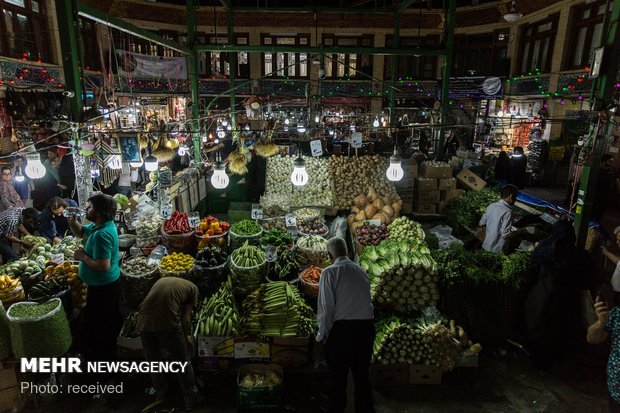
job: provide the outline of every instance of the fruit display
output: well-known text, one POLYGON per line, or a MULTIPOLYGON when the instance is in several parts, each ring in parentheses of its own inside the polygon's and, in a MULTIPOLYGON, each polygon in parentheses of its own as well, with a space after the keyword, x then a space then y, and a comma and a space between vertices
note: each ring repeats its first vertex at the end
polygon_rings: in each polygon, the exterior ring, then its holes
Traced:
POLYGON ((277 249, 277 255, 278 257, 274 268, 276 280, 287 280, 285 281, 296 279, 301 268, 301 265, 299 261, 299 251, 295 248, 288 248, 288 246, 282 245, 277 249))
POLYGON ((273 246, 278 247, 281 245, 292 245, 293 241, 292 237, 286 232, 276 229, 274 229, 267 232, 263 233, 261 240, 261 245, 266 246, 273 246))
POLYGON ((358 226, 355 230, 357 240, 362 246, 373 245, 377 245, 384 239, 388 237, 389 232, 388 228, 385 224, 377 225, 373 225, 365 221, 361 226, 358 226))
POLYGON ((216 267, 225 264, 228 259, 228 253, 220 248, 214 245, 207 245, 197 253, 195 260, 195 265, 202 267, 216 267))
POLYGON ((70 261, 64 261, 63 263, 55 266, 49 266, 44 269, 45 276, 44 281, 48 281, 52 279, 57 279, 60 281, 65 283, 71 287, 71 295, 74 308, 84 308, 86 304, 87 293, 88 291, 88 286, 79 278, 78 267, 77 265, 73 265, 70 261))
POLYGON ((236 307, 235 300, 232 291, 232 283, 229 277, 216 292, 210 297, 205 299, 202 306, 196 316, 197 331, 200 336, 216 336, 220 337, 227 336, 234 336, 238 335, 240 317, 236 307))
POLYGON ((19 279, 11 277, 7 275, 0 275, 0 300, 5 308, 7 308, 15 302, 22 300, 25 296, 24 290, 19 279))
POLYGON ((169 219, 164 222, 163 232, 168 235, 178 235, 190 233, 194 230, 189 226, 188 215, 184 212, 174 211, 169 219))
POLYGON ((324 236, 329 233, 329 229, 322 219, 318 218, 311 219, 301 219, 297 221, 297 228, 301 235, 317 235, 324 236))
POLYGON ((262 285, 250 294, 243 303, 242 329, 249 334, 255 334, 270 337, 306 337, 316 332, 316 316, 311 308, 305 303, 296 287, 286 282, 280 281, 262 285))
POLYGON ((186 273, 191 270, 194 265, 194 258, 187 254, 174 252, 174 253, 164 256, 159 266, 161 272, 161 276, 180 276, 186 273))
POLYGON ((365 195, 359 195, 354 198, 354 204, 351 208, 351 213, 348 218, 349 223, 354 229, 364 221, 369 220, 377 220, 381 223, 387 225, 394 221, 398 216, 402 207, 402 203, 399 196, 387 195, 370 187, 365 195))
POLYGON ((358 195, 367 193, 370 188, 374 188, 376 192, 381 194, 390 200, 390 205, 394 202, 399 202, 400 199, 393 184, 387 180, 385 173, 388 166, 388 159, 377 155, 371 156, 348 157, 332 155, 329 159, 329 174, 334 187, 335 205, 338 209, 346 209, 354 205, 354 200, 358 195))
POLYGON ((389 239, 385 239, 377 246, 369 246, 365 247, 360 257, 360 265, 369 275, 373 300, 380 304, 393 304, 405 310, 412 308, 423 308, 435 305, 439 297, 437 282, 437 265, 430 254, 430 250, 423 244, 413 244, 404 240, 399 242, 389 239))
POLYGON ((269 204, 270 197, 278 197, 289 201, 286 205, 297 206, 311 205, 320 206, 333 206, 333 200, 332 187, 328 172, 328 165, 326 160, 321 158, 303 156, 305 163, 305 167, 308 174, 308 180, 307 184, 301 187, 293 187, 290 183, 290 178, 293 171, 293 166, 296 156, 285 156, 277 155, 267 160, 267 165, 265 185, 265 195, 261 198, 261 202, 269 204), (290 184, 282 184, 287 181, 290 184))
POLYGON ((413 244, 419 244, 423 242, 425 238, 425 233, 420 224, 404 216, 398 218, 388 226, 389 232, 388 239, 393 240, 398 242, 403 241, 413 244))
POLYGON ((200 223, 196 229, 196 235, 201 236, 209 236, 207 237, 225 235, 230 228, 230 224, 225 221, 221 221, 211 215, 202 219, 200 223))

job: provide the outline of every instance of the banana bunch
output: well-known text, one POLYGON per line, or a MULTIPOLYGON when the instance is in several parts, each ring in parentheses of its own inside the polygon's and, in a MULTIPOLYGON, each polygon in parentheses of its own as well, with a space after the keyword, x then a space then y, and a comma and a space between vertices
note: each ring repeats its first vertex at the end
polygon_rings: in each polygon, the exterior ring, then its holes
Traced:
POLYGON ((234 336, 238 335, 239 325, 239 315, 236 308, 232 291, 232 283, 230 277, 211 297, 205 299, 202 307, 196 316, 196 320, 198 327, 198 334, 202 336, 214 336, 218 337, 227 336, 234 336))
POLYGON ((279 281, 262 285, 248 296, 243 305, 243 314, 242 325, 245 332, 251 334, 258 334, 269 337, 304 337, 313 333, 316 329, 315 315, 312 309, 305 303, 296 287, 284 281, 279 281))
POLYGON ((15 278, 15 279, 7 275, 1 275, 0 278, 0 295, 3 295, 8 293, 12 291, 20 285, 20 283, 19 279, 15 278))

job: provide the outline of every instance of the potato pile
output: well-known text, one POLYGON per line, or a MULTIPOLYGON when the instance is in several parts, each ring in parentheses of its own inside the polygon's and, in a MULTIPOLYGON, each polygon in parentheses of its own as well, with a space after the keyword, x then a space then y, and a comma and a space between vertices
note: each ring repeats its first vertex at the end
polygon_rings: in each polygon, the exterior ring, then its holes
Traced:
POLYGON ((400 199, 393 184, 388 181, 385 174, 389 163, 388 158, 383 158, 377 155, 371 156, 352 157, 334 156, 329 157, 329 174, 334 183, 335 205, 338 209, 346 209, 354 204, 354 198, 361 193, 365 193, 371 188, 387 197, 393 202, 400 202, 400 199))
POLYGON ((354 206, 351 207, 351 213, 348 219, 349 223, 354 229, 366 220, 376 219, 380 220, 382 224, 388 225, 396 218, 397 218, 402 207, 402 204, 398 196, 386 195, 372 187, 370 187, 365 195, 359 195, 354 198, 354 206))

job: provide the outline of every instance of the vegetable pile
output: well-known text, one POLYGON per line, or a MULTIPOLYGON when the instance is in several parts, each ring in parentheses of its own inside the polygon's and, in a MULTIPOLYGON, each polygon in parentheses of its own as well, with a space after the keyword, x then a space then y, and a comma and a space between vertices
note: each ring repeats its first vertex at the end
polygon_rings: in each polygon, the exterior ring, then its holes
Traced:
POLYGON ((393 184, 386 179, 385 172, 388 166, 388 159, 376 155, 372 156, 351 157, 337 156, 334 155, 329 158, 329 174, 333 181, 335 200, 335 206, 340 209, 346 209, 354 205, 354 198, 361 193, 366 193, 370 188, 374 188, 376 192, 382 194, 392 201, 386 204, 401 201, 393 184))
POLYGON ((423 244, 414 245, 406 241, 396 241, 388 239, 383 241, 377 246, 366 246, 360 258, 360 265, 369 274, 372 298, 379 304, 395 304, 400 307, 408 308, 413 307, 421 308, 434 305, 439 298, 439 294, 436 283, 436 265, 430 254, 430 250, 423 244))
POLYGON ((423 242, 425 238, 425 234, 420 224, 404 216, 398 218, 388 226, 389 232, 388 240, 389 239, 400 242, 403 241, 413 244, 419 244, 423 242))
POLYGON ((38 261, 22 258, 7 264, 4 268, 5 273, 13 278, 18 278, 22 279, 27 278, 35 274, 40 273, 42 269, 38 261))
POLYGON ((263 249, 251 245, 246 241, 241 247, 233 251, 231 258, 231 263, 230 268, 233 280, 234 293, 238 295, 243 294, 247 294, 257 288, 263 281, 266 259, 263 249))
POLYGON ((137 256, 134 258, 124 260, 121 266, 121 269, 124 275, 137 278, 144 277, 152 273, 157 270, 157 266, 153 265, 149 266, 147 262, 147 258, 144 256, 137 256))
POLYGON ((201 236, 217 236, 222 235, 227 233, 230 228, 230 224, 227 222, 218 220, 216 217, 209 216, 202 219, 199 225, 196 229, 196 235, 201 236))
POLYGON ((0 275, 0 299, 3 306, 8 308, 12 303, 18 301, 24 297, 24 291, 20 281, 16 278, 13 278, 7 275, 0 275))
POLYGON ((249 244, 258 245, 260 241, 259 237, 262 232, 262 227, 252 220, 246 219, 232 225, 230 229, 230 246, 232 250, 238 248, 247 240, 251 242, 249 244))
POLYGON ((137 324, 138 311, 132 311, 127 317, 124 323, 121 331, 119 335, 126 338, 136 338, 140 336, 140 334, 137 330, 136 324, 137 324))
MULTIPOLYGON (((49 255, 47 259, 51 258, 51 254, 57 254, 62 253, 64 256, 64 258, 70 260, 74 258, 74 252, 78 249, 83 248, 83 244, 81 238, 73 237, 65 237, 60 244, 54 245, 49 249, 45 247, 46 251, 44 252, 40 251, 40 247, 37 247, 38 255, 36 259, 39 262, 41 262, 39 257, 49 255)), ((156 230, 158 235, 160 230, 161 225, 156 230)))
POLYGON ((255 388, 259 388, 275 386, 281 384, 282 380, 280 376, 274 371, 268 370, 269 371, 254 372, 250 372, 244 376, 239 384, 239 386, 250 389, 255 388))
POLYGON ((389 232, 388 228, 385 224, 377 225, 373 225, 367 222, 362 225, 356 228, 356 234, 357 240, 362 246, 373 245, 377 245, 384 239, 388 237, 389 232))
POLYGON ((150 209, 145 209, 138 214, 137 218, 131 223, 136 232, 137 239, 146 239, 160 236, 160 233, 163 221, 159 213, 154 207, 150 209))
POLYGON ((28 236, 24 236, 22 239, 27 242, 34 245, 35 246, 43 246, 47 245, 48 241, 45 237, 41 237, 29 235, 28 236))
POLYGON ((468 191, 462 196, 451 201, 446 208, 446 214, 448 219, 448 223, 453 227, 458 224, 468 228, 477 228, 478 224, 488 205, 501 199, 498 194, 490 189, 484 188, 479 191, 468 191))
POLYGON ((49 280, 40 282, 31 287, 28 297, 28 300, 33 302, 42 303, 66 291, 69 287, 66 281, 62 281, 57 278, 50 278, 49 280))
POLYGON ((292 237, 287 233, 277 229, 273 229, 268 232, 264 233, 261 238, 261 245, 266 246, 273 246, 278 247, 282 245, 289 245, 293 243, 292 237))
POLYGON ((297 288, 286 282, 280 281, 262 285, 250 294, 243 303, 243 313, 242 326, 244 331, 249 334, 256 334, 271 337, 305 337, 315 332, 315 315, 313 311, 302 299, 297 288))
POLYGON ((322 222, 322 219, 318 218, 307 220, 299 220, 297 223, 297 228, 300 233, 306 235, 319 235, 323 236, 329 233, 329 229, 326 224, 322 222))
MULTIPOLYGON (((164 256, 159 266, 160 270, 167 272, 178 273, 187 272, 191 270, 194 264, 194 258, 188 254, 175 252, 171 254, 164 256)), ((165 276, 170 274, 163 273, 160 275, 165 276)), ((174 275, 181 275, 179 274, 171 274, 174 275)))
POLYGON ((276 278, 280 280, 291 280, 296 278, 301 266, 299 259, 299 254, 296 248, 291 249, 287 246, 281 245, 277 250, 277 254, 278 258, 274 267, 276 278))
POLYGON ((418 323, 403 321, 394 317, 377 324, 377 332, 373 346, 373 361, 385 364, 403 363, 412 364, 420 364, 440 367, 444 371, 451 370, 454 366, 454 362, 462 355, 468 356, 476 354, 481 350, 481 346, 468 341, 465 331, 451 320, 448 326, 442 321, 431 323, 418 323))
POLYGON ((56 298, 42 304, 28 302, 14 303, 6 314, 9 319, 13 352, 16 358, 29 357, 61 357, 67 352, 72 342, 72 338, 66 315, 62 308, 61 300, 56 298))
POLYGON ((290 182, 290 177, 293 170, 293 163, 296 157, 278 155, 268 159, 267 164, 265 188, 265 194, 261 199, 261 203, 268 204, 272 204, 276 203, 272 199, 288 200, 289 201, 280 205, 302 206, 306 205, 327 206, 333 205, 333 198, 331 186, 331 181, 328 174, 328 165, 326 160, 320 158, 308 157, 303 157, 308 175, 308 183, 302 187, 292 188, 292 185, 283 185, 283 182, 290 182))
POLYGON ((284 232, 287 229, 285 219, 284 217, 278 217, 274 218, 261 219, 257 221, 262 228, 266 232, 276 229, 284 232))
POLYGON ((296 245, 299 250, 300 256, 300 262, 303 264, 314 265, 318 265, 328 260, 327 247, 327 240, 321 236, 315 235, 301 236, 297 241, 296 245))
POLYGON ((399 198, 392 195, 385 195, 374 188, 370 187, 366 195, 359 195, 354 198, 354 206, 352 206, 348 221, 354 228, 366 220, 375 219, 386 225, 391 223, 398 215, 402 207, 402 203, 399 198))
POLYGON ((163 229, 164 233, 171 235, 178 235, 185 234, 189 233, 193 231, 189 226, 188 215, 184 212, 174 211, 169 219, 165 221, 163 229))
POLYGON ((228 253, 220 248, 214 245, 207 245, 197 253, 195 261, 195 265, 202 267, 216 267, 222 265, 227 261, 228 257, 228 253))
POLYGON ((304 270, 300 275, 302 282, 302 287, 305 293, 310 296, 315 298, 318 297, 319 291, 319 284, 320 278, 323 268, 319 267, 311 266, 304 270))
POLYGON ((261 249, 254 246, 249 245, 247 240, 242 247, 232 252, 232 261, 236 266, 241 267, 248 268, 257 266, 265 262, 265 253, 261 249))
POLYGON ((218 337, 227 336, 234 336, 238 335, 240 317, 236 307, 234 297, 232 291, 232 283, 230 278, 210 297, 205 299, 201 308, 196 317, 196 321, 198 328, 198 334, 201 336, 214 336, 218 337))
POLYGON ((320 218, 322 212, 318 209, 312 208, 301 208, 294 211, 294 214, 298 220, 308 220, 320 218))

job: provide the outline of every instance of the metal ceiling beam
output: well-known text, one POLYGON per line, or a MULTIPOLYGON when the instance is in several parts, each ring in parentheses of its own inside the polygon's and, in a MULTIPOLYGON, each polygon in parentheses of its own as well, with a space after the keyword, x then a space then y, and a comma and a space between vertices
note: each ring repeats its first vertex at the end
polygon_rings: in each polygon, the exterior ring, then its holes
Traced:
POLYGON ((271 7, 267 8, 243 7, 234 8, 234 12, 249 13, 256 13, 260 12, 269 13, 295 13, 340 14, 392 14, 397 10, 394 8, 368 8, 338 7, 334 8, 324 7, 311 8, 293 7, 271 7))
POLYGON ((239 45, 217 44, 204 44, 195 46, 196 51, 201 52, 213 51, 228 52, 237 52, 241 51, 248 52, 269 52, 276 53, 280 52, 284 53, 289 52, 319 54, 336 54, 334 53, 349 54, 382 55, 404 56, 402 55, 430 56, 442 56, 446 55, 446 50, 432 50, 404 48, 395 49, 372 47, 344 47, 340 46, 306 47, 283 45, 239 45))
POLYGON ((77 1, 77 7, 79 15, 114 28, 160 45, 176 51, 187 56, 193 53, 190 48, 180 45, 173 41, 164 38, 149 31, 136 26, 119 18, 111 16, 92 7, 77 1))
POLYGON ((421 0, 404 0, 398 7, 398 13, 402 13, 403 12, 408 8, 415 2, 421 0))

